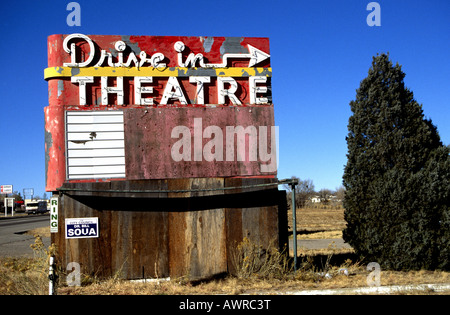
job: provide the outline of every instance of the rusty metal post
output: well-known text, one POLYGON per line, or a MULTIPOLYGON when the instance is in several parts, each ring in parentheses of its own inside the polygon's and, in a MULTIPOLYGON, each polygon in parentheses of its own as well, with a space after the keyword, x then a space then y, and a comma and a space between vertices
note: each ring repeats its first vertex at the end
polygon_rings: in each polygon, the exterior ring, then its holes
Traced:
POLYGON ((293 252, 294 258, 294 271, 297 271, 297 242, 296 223, 296 212, 295 193, 295 187, 297 183, 296 181, 292 181, 290 184, 292 189, 291 196, 292 203, 293 221, 293 248, 294 254, 293 252))

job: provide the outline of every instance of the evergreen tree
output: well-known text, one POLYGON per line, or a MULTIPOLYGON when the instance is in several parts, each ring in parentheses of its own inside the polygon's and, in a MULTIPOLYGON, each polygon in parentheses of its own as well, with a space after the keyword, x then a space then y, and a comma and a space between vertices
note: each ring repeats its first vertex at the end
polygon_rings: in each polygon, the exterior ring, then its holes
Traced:
POLYGON ((367 77, 362 81, 356 95, 356 100, 349 102, 353 113, 349 120, 347 141, 348 149, 348 159, 343 178, 343 183, 346 191, 344 200, 346 227, 343 234, 344 240, 350 244, 360 256, 370 261, 376 261, 385 268, 400 270, 413 269, 448 269, 450 265, 449 239, 450 223, 449 207, 450 203, 450 171, 449 148, 442 145, 437 129, 430 120, 424 117, 422 106, 417 103, 412 92, 405 87, 403 80, 405 76, 398 64, 394 66, 385 53, 373 58, 373 62, 367 77))

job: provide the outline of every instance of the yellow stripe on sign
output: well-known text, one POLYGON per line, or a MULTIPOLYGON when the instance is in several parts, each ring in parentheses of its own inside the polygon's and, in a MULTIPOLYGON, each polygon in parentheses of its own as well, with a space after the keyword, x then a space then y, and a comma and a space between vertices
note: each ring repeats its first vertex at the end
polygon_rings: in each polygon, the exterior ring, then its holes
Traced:
POLYGON ((100 77, 104 76, 111 77, 133 77, 138 76, 161 77, 183 77, 198 76, 221 77, 241 77, 260 76, 271 77, 272 73, 272 68, 242 68, 238 67, 222 68, 194 68, 172 67, 161 68, 147 67, 138 68, 134 67, 129 68, 123 67, 87 67, 83 68, 61 67, 51 67, 44 70, 44 77, 46 80, 56 78, 79 76, 83 76, 100 77))

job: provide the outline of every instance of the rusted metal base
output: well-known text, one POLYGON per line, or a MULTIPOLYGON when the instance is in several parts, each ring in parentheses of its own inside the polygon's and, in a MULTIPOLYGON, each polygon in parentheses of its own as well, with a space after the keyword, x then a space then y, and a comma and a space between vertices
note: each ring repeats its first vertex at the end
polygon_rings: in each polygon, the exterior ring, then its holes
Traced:
POLYGON ((223 273, 234 273, 231 253, 244 237, 265 248, 273 245, 283 247, 287 242, 286 196, 284 191, 278 191, 277 186, 246 188, 223 190, 223 187, 238 187, 267 183, 277 183, 275 178, 188 178, 180 179, 123 181, 66 184, 62 187, 59 205, 59 232, 52 235, 52 243, 57 244, 59 265, 64 268, 70 262, 80 263, 82 274, 94 274, 98 277, 104 278, 114 276, 126 279, 161 277, 200 279, 223 273), (99 217, 99 238, 65 239, 64 223, 66 218, 83 218, 86 217, 99 217), (186 190, 205 189, 217 189, 217 190, 185 192, 186 190), (66 189, 77 189, 72 191, 66 189))

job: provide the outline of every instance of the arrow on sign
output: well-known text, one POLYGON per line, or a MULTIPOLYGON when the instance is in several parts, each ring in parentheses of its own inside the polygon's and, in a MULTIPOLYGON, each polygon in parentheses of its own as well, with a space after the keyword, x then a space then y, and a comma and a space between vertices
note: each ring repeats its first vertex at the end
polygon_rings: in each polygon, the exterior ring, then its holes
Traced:
POLYGON ((249 66, 247 67, 253 67, 257 64, 258 64, 267 59, 271 56, 270 55, 248 44, 249 53, 247 54, 231 53, 225 53, 223 56, 223 62, 219 64, 205 64, 205 67, 209 67, 218 68, 226 67, 228 63, 228 59, 235 58, 250 58, 249 66))
POLYGON ((175 43, 174 47, 178 54, 178 62, 180 67, 195 67, 196 62, 199 62, 200 67, 211 68, 222 68, 227 67, 228 60, 234 58, 248 58, 250 59, 248 67, 253 67, 271 57, 270 55, 260 50, 249 44, 247 45, 248 47, 249 53, 225 53, 222 58, 222 63, 215 64, 213 63, 204 63, 204 58, 203 54, 199 53, 195 55, 194 53, 189 54, 185 62, 182 61, 182 52, 185 48, 184 43, 179 41, 175 43))

